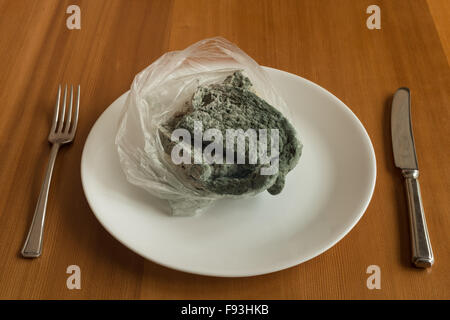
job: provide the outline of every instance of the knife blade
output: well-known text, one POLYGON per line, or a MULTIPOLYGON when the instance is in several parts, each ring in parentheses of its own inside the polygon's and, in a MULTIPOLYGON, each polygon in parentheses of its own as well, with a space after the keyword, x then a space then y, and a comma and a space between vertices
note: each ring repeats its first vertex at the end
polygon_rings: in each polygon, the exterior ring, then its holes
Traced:
POLYGON ((399 88, 394 95, 392 105, 391 122, 392 140, 395 165, 401 169, 411 169, 418 170, 418 166, 412 127, 410 107, 410 92, 408 88, 399 88))
POLYGON ((418 180, 419 174, 417 158, 412 127, 411 112, 411 97, 409 88, 402 87, 398 89, 394 95, 392 102, 391 119, 391 128, 392 142, 395 166, 402 169, 402 174, 405 179, 409 218, 410 222, 410 230, 412 253, 412 261, 415 266, 422 268, 431 267, 434 262, 434 257, 429 237, 422 201, 419 182, 418 180))

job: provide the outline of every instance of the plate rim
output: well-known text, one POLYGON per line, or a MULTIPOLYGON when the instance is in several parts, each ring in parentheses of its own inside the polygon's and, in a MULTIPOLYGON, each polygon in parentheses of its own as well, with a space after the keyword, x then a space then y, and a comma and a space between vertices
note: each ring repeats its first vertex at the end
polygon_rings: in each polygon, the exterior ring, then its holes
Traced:
POLYGON ((339 242, 355 227, 367 210, 373 196, 376 184, 377 174, 376 156, 371 139, 366 129, 358 118, 349 107, 333 94, 321 86, 301 76, 285 71, 265 66, 261 67, 267 71, 270 70, 270 72, 281 73, 291 78, 297 78, 303 81, 311 87, 323 92, 327 95, 349 115, 351 116, 368 143, 371 162, 370 165, 373 176, 371 180, 370 191, 362 203, 362 208, 355 219, 345 227, 343 231, 335 237, 335 239, 312 254, 300 258, 294 259, 283 264, 279 264, 275 267, 266 267, 254 272, 243 272, 237 273, 232 271, 228 274, 222 272, 206 271, 197 271, 163 262, 150 256, 146 253, 129 245, 112 231, 109 227, 96 212, 93 205, 92 200, 86 191, 85 164, 86 166, 86 147, 90 138, 103 115, 109 110, 111 106, 125 96, 129 95, 130 89, 122 94, 116 99, 100 114, 91 128, 84 144, 81 157, 80 170, 82 187, 85 197, 92 212, 103 228, 120 243, 133 252, 146 259, 167 268, 192 274, 207 276, 222 277, 226 278, 255 276, 272 273, 294 267, 319 256, 333 247, 339 242))

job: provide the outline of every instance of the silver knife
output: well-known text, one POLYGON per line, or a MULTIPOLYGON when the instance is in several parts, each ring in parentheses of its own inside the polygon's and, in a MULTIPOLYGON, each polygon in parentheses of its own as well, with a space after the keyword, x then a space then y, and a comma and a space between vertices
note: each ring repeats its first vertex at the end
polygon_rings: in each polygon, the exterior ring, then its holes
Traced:
POLYGON ((431 267, 434 262, 434 258, 427 228, 418 179, 419 173, 412 128, 410 106, 410 89, 402 87, 398 89, 394 95, 392 103, 391 120, 391 129, 394 159, 396 167, 400 168, 405 179, 407 196, 410 225, 410 232, 412 248, 412 261, 415 266, 421 268, 431 267))

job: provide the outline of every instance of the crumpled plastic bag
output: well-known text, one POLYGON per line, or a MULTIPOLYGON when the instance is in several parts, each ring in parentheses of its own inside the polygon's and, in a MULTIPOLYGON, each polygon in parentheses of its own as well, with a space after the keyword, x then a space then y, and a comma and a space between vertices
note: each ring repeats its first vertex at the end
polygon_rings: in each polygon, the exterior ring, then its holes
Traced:
POLYGON ((168 52, 136 75, 126 101, 115 140, 121 166, 129 182, 144 189, 158 198, 167 199, 173 215, 193 215, 204 212, 215 200, 226 197, 241 198, 252 196, 254 194, 245 194, 237 196, 221 195, 194 188, 177 173, 175 166, 165 152, 158 133, 158 128, 177 113, 193 95, 198 86, 221 82, 236 71, 241 70, 251 81, 256 94, 286 115, 288 111, 286 104, 274 88, 264 70, 251 58, 235 45, 222 38, 217 37, 200 41, 181 51, 168 52))

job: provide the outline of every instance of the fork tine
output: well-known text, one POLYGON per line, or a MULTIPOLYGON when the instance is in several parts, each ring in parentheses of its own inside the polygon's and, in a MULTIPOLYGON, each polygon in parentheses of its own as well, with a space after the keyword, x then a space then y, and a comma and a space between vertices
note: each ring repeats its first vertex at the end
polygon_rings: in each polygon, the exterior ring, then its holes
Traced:
POLYGON ((58 88, 57 101, 55 106, 53 119, 52 122, 51 132, 53 132, 55 131, 58 120, 59 108, 61 92, 61 83, 58 88))
POLYGON ((59 132, 61 132, 64 124, 65 112, 67 96, 67 84, 66 84, 64 92, 63 105, 61 109, 61 116, 59 120, 58 131, 59 132))
POLYGON ((77 96, 76 100, 75 111, 73 120, 73 124, 70 132, 72 136, 73 135, 74 135, 76 131, 77 127, 79 111, 80 99, 80 85, 78 85, 77 90, 77 96))
POLYGON ((66 122, 64 132, 66 133, 68 132, 71 124, 72 115, 73 97, 73 85, 71 85, 70 101, 69 106, 68 112, 67 114, 68 118, 67 119, 67 124, 66 122))

